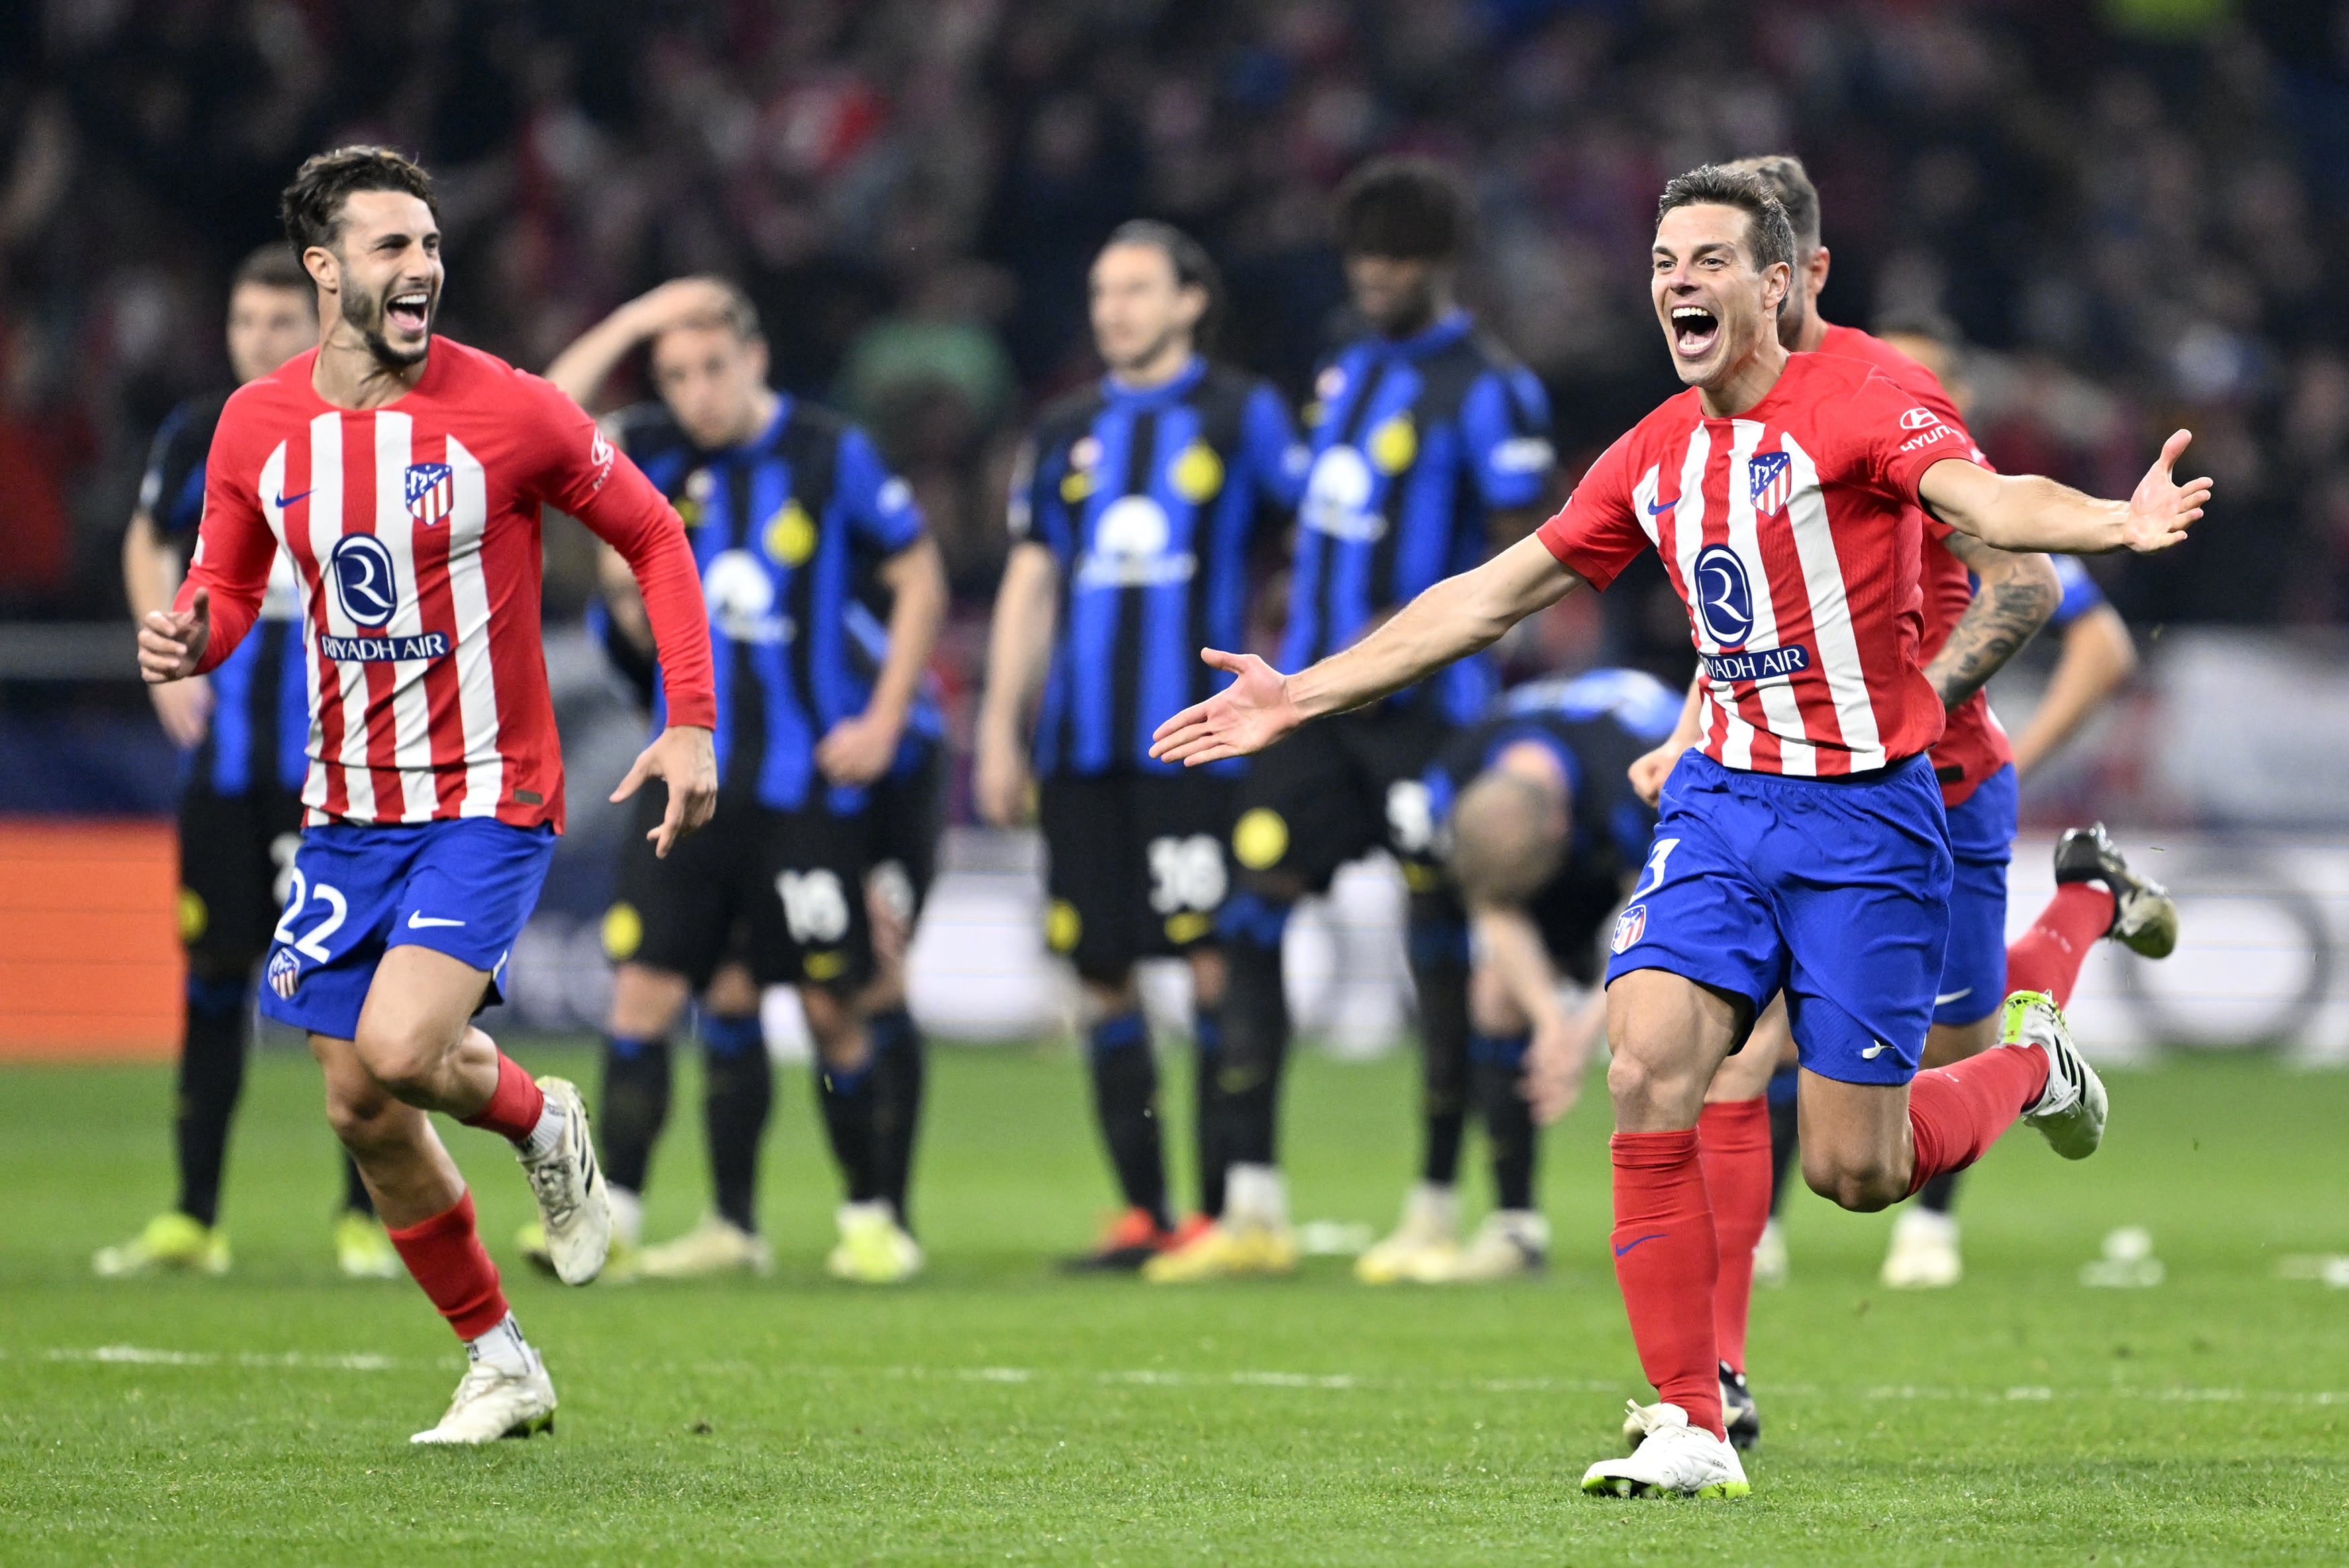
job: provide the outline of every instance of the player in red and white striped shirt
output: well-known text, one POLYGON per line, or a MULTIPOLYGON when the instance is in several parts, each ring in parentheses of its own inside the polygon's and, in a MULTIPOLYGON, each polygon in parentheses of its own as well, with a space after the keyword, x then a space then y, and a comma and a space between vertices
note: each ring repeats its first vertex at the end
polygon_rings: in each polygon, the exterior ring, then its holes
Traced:
POLYGON ((468 1346, 471 1367, 447 1415, 418 1442, 478 1442, 551 1428, 555 1395, 538 1356, 521 1336, 475 1229, 471 1197, 426 1114, 435 1109, 512 1140, 537 1197, 558 1274, 577 1284, 599 1272, 610 1234, 605 1193, 578 1091, 556 1078, 534 1081, 469 1019, 495 999, 506 954, 534 901, 563 820, 563 771, 540 643, 541 507, 574 515, 626 557, 641 585, 667 678, 669 728, 640 756, 615 799, 653 777, 669 783, 669 813, 653 835, 660 851, 709 817, 716 794, 711 659, 697 572, 676 512, 574 402, 540 379, 429 332, 443 277, 433 191, 425 172, 390 151, 356 146, 309 160, 283 199, 287 234, 318 288, 323 343, 231 397, 213 438, 198 549, 173 612, 149 614, 140 634, 141 671, 154 684, 204 673, 222 661, 255 622, 272 560, 282 546, 301 579, 311 717, 305 836, 264 975, 264 1013, 306 1030, 327 1078, 329 1117, 364 1176, 404 1262, 468 1346))
POLYGON ((1583 1486, 1592 1493, 1738 1495, 1749 1488, 1723 1431, 1713 1315, 1717 1248, 1694 1130, 1706 1086, 1773 996, 1785 990, 1802 1058, 1806 1177, 1845 1207, 1878 1210, 1976 1157, 2023 1114, 2068 1158, 2090 1153, 2101 1138, 2105 1096, 2048 1004, 2011 1016, 2005 1045, 1951 1068, 1918 1072, 1939 971, 1952 864, 1939 791, 1924 753, 1941 732, 1941 702, 1920 669, 1918 508, 1998 548, 2088 552, 2167 548, 2199 516, 2209 481, 2173 482, 2178 432, 2128 502, 2101 502, 2040 478, 1997 476, 1971 460, 1970 442, 1864 363, 1785 351, 1775 321, 1790 283, 1794 238, 1783 207, 1753 173, 1706 167, 1666 186, 1652 251, 1651 299, 1686 390, 1616 442, 1540 532, 1474 571, 1438 584, 1356 645, 1286 677, 1255 657, 1205 651, 1235 683, 1161 725, 1154 755, 1195 765, 1262 749, 1310 718, 1371 703, 1474 651, 1586 582, 1602 589, 1642 548, 1657 547, 1685 602, 1710 680, 1705 747, 1675 768, 1645 873, 1616 930, 1608 985, 1618 1275, 1657 1405, 1634 1409, 1647 1439, 1630 1457, 1591 1466, 1583 1486))

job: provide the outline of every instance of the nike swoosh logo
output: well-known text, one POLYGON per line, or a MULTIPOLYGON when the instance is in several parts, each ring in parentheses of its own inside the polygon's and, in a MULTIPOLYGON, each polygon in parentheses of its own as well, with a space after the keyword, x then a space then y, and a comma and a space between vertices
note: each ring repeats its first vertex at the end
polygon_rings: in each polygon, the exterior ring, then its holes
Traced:
POLYGON ((1858 1054, 1865 1059, 1874 1059, 1889 1047, 1885 1042, 1878 1042, 1870 1047, 1861 1049, 1858 1054))
POLYGON ((460 927, 466 924, 466 921, 456 919, 423 916, 420 913, 411 912, 407 923, 410 929, 421 929, 432 927, 460 927))
POLYGON ((1970 995, 1973 987, 1968 986, 1949 994, 1938 995, 1934 1000, 1934 1005, 1938 1006, 1957 1001, 1970 995))
POLYGON ((1650 503, 1647 507, 1648 513, 1652 516, 1659 515, 1674 509, 1679 503, 1679 497, 1671 500, 1655 503, 1650 503))
POLYGON ((274 502, 276 509, 282 511, 291 505, 303 500, 313 492, 309 489, 290 497, 284 495, 281 490, 274 502))
POLYGON ((1664 1238, 1669 1233, 1655 1233, 1636 1238, 1632 1242, 1613 1248, 1615 1255, 1619 1258, 1630 1251, 1647 1241, 1664 1238))

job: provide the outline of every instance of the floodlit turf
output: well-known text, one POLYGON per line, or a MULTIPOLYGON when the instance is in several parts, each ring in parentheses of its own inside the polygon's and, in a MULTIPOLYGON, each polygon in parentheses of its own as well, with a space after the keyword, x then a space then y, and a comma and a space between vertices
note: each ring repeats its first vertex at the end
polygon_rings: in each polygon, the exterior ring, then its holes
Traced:
MULTIPOLYGON (((227 1279, 105 1284, 88 1275, 88 1251, 129 1233, 166 1197, 166 1074, 151 1069, 0 1070, 0 1563, 2316 1563, 2349 1556, 2349 1294, 2276 1277, 2283 1254, 2349 1252, 2340 1175, 2349 1078, 2215 1061, 2113 1076, 2112 1139, 2095 1161, 2064 1168, 2023 1130, 1991 1158, 1964 1200, 1971 1275, 1947 1293, 1888 1294, 1872 1279, 1888 1219, 1845 1216, 1806 1196, 1791 1211, 1795 1281, 1757 1304, 1754 1377, 1768 1428, 1750 1500, 1718 1504, 1593 1501, 1575 1490, 1583 1466, 1611 1449, 1624 1396, 1643 1390, 1606 1260, 1603 1115, 1586 1103, 1551 1140, 1547 1175, 1560 1265, 1544 1284, 1449 1292, 1357 1287, 1340 1260, 1313 1259, 1292 1283, 1199 1290, 1055 1278, 1047 1260, 1082 1240, 1108 1201, 1071 1054, 941 1052, 917 1203, 933 1271, 911 1289, 863 1293, 821 1276, 832 1191, 801 1074, 782 1074, 765 1201, 781 1267, 767 1283, 566 1290, 508 1267, 515 1308, 547 1354, 563 1398, 558 1436, 479 1452, 412 1450, 406 1436, 436 1418, 459 1370, 451 1341, 412 1285, 339 1283, 325 1246, 335 1172, 307 1060, 274 1053, 256 1063, 233 1156, 228 1205, 237 1265, 227 1279), (2085 1290, 2075 1277, 2110 1227, 2150 1225, 2168 1281, 2154 1290, 2085 1290)), ((1288 1115, 1295 1199, 1302 1217, 1386 1223, 1410 1172, 1409 1065, 1305 1060, 1288 1115)), ((688 1085, 650 1203, 656 1238, 690 1223, 705 1192, 688 1085)), ((503 1262, 527 1190, 494 1140, 450 1130, 503 1262)), ((542 1049, 526 1060, 593 1077, 583 1052, 542 1049)))

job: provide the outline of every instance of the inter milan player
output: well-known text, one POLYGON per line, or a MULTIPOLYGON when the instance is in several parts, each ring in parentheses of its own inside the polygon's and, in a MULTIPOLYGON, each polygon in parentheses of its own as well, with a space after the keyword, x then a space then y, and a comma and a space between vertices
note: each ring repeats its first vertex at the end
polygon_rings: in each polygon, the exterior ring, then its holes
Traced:
POLYGON ((1585 1006, 1570 1012, 1559 996, 1560 974, 1588 986, 1596 983, 1601 936, 1646 857, 1655 813, 1631 792, 1628 766, 1677 722, 1680 699, 1649 675, 1627 669, 1599 669, 1570 679, 1535 681, 1506 693, 1486 717, 1455 735, 1425 777, 1435 832, 1430 858, 1442 863, 1471 923, 1467 1097, 1486 1131, 1495 1190, 1495 1207, 1468 1243, 1425 1247, 1397 1262, 1390 1277, 1429 1284, 1490 1281, 1537 1272, 1546 1264, 1550 1233, 1535 1199, 1538 1120, 1554 1119, 1570 1105, 1603 1024, 1604 997, 1594 989, 1585 1006))
MULTIPOLYGON (((1472 230, 1469 199, 1454 176, 1423 160, 1380 160, 1359 169, 1338 191, 1336 231, 1353 304, 1371 330, 1319 370, 1309 415, 1311 459, 1299 514, 1282 662, 1293 668, 1352 645, 1423 589, 1526 534, 1548 497, 1554 465, 1546 395, 1536 378, 1480 334, 1454 292, 1472 230)), ((1218 917, 1226 975, 1217 1083, 1227 1171, 1225 1207, 1219 1222, 1144 1267, 1148 1279, 1179 1281, 1288 1269, 1296 1253, 1276 1156, 1278 1093, 1289 1037, 1281 966, 1282 936, 1297 900, 1326 890, 1341 864, 1384 847, 1419 868, 1409 942, 1424 1047, 1425 1183, 1414 1190, 1403 1228, 1431 1241, 1450 1236, 1453 1215, 1443 1201, 1455 1176, 1466 1106, 1466 930, 1421 857, 1432 830, 1420 776, 1454 729, 1481 717, 1498 683, 1489 661, 1472 657, 1358 712, 1303 732, 1266 754, 1242 780, 1231 842, 1241 880, 1218 917)))
POLYGON ((1287 677, 1258 659, 1211 649, 1202 656, 1238 679, 1160 727, 1157 755, 1198 765, 1261 749, 1314 717, 1358 707, 1430 676, 1586 582, 1601 589, 1651 544, 1691 610, 1692 638, 1705 664, 1703 747, 1676 762, 1641 877, 1611 935, 1608 1003, 1618 1277, 1656 1405, 1635 1408, 1646 1440, 1630 1456, 1591 1465, 1584 1490, 1617 1495, 1740 1495, 1750 1489, 1723 1430, 1713 1316, 1718 1245, 1695 1127, 1707 1085, 1782 990, 1801 1052, 1806 1181, 1846 1208, 1879 1210, 1974 1160, 2018 1117, 2028 1118, 2065 1158, 2085 1158, 2101 1142, 2106 1097, 2045 995, 2012 998, 1998 1047, 1951 1068, 1920 1070, 1946 932, 1952 856, 1928 749, 1943 717, 1917 647, 1918 507, 1999 548, 2084 552, 2168 547, 2199 516, 2210 482, 2174 483, 2170 467, 2189 437, 2178 431, 2128 502, 2101 502, 2037 477, 1998 476, 1976 463, 1963 437, 1865 363, 1829 354, 1787 355, 1775 328, 1791 278, 1795 238, 1782 205, 1751 172, 1707 166, 1666 185, 1651 253, 1651 294, 1683 391, 1609 447, 1537 536, 1433 588, 1356 645, 1287 677))
POLYGON ((1118 228, 1094 261, 1090 282, 1090 318, 1106 376, 1045 410, 1021 453, 1008 514, 1015 542, 996 604, 975 769, 979 806, 990 821, 1014 825, 1036 809, 1049 852, 1048 945, 1071 961, 1081 981, 1095 1110, 1124 1210, 1079 1266, 1133 1271, 1178 1242, 1161 1147, 1156 1065, 1133 975, 1138 959, 1184 955, 1194 981, 1201 1212, 1208 1220, 1224 1211, 1226 1156, 1218 1138, 1218 1016, 1224 980, 1214 929, 1230 882, 1226 854, 1237 761, 1192 772, 1149 757, 1151 732, 1163 713, 1211 694, 1223 678, 1196 661, 1197 645, 1243 641, 1252 576, 1291 519, 1306 458, 1278 395, 1268 384, 1206 360, 1217 288, 1210 258, 1192 237, 1146 219, 1118 228))
MULTIPOLYGON (((865 434, 824 409, 769 387, 767 346, 750 301, 730 284, 697 277, 668 284, 622 307, 557 357, 548 379, 585 401, 639 344, 647 344, 657 400, 624 410, 609 422, 621 447, 678 508, 699 565, 716 662, 720 808, 714 827, 664 861, 631 841, 605 931, 616 970, 605 1053, 602 1146, 614 1191, 616 1233, 635 1246, 644 1182, 670 1099, 670 1038, 693 995, 702 996, 705 1111, 716 1211, 691 1233, 640 1255, 642 1274, 673 1277, 770 1266, 754 1212, 759 1150, 771 1103, 771 1068, 758 1017, 758 985, 795 985, 817 1047, 819 1106, 846 1189, 829 1267, 837 1276, 878 1284, 910 1279, 923 1261, 907 1224, 907 1191, 924 1078, 921 1042, 905 1003, 902 953, 933 862, 944 772, 940 714, 922 682, 947 603, 943 567, 905 483, 889 473, 865 434)), ((651 656, 642 604, 622 563, 607 551, 603 573, 615 648, 651 656)))
MULTIPOLYGON (((101 1249, 93 1259, 98 1274, 111 1277, 173 1268, 219 1274, 230 1266, 230 1242, 217 1217, 229 1129, 243 1083, 256 971, 268 944, 300 830, 308 723, 291 563, 278 557, 257 630, 212 676, 150 688, 165 733, 187 752, 179 810, 179 927, 189 958, 173 1131, 179 1171, 178 1202, 128 1243, 101 1249)), ((180 404, 159 428, 123 546, 124 584, 134 619, 168 608, 203 507, 205 459, 227 392, 212 392, 180 404)), ((279 243, 250 254, 233 277, 226 335, 229 360, 240 384, 268 374, 316 342, 316 290, 296 260, 279 243)), ((355 1166, 345 1156, 345 1192, 333 1232, 338 1267, 349 1278, 393 1278, 400 1268, 355 1166)))
POLYGON ((417 1442, 477 1443, 551 1428, 556 1397, 544 1366, 508 1311, 463 1180, 429 1122, 435 1109, 511 1140, 532 1185, 560 1278, 585 1284, 604 1264, 611 1221, 581 1096, 558 1078, 535 1081, 469 1020, 498 990, 510 947, 534 902, 563 816, 563 769, 539 639, 542 505, 576 516, 631 560, 658 637, 672 727, 640 756, 616 794, 658 777, 670 785, 670 811, 653 830, 661 851, 709 817, 715 793, 709 660, 690 555, 674 511, 571 400, 543 381, 430 332, 444 277, 431 181, 415 164, 378 147, 349 147, 309 159, 282 198, 287 234, 318 293, 322 345, 232 395, 212 445, 198 548, 171 611, 149 614, 139 636, 142 675, 156 685, 216 670, 254 627, 275 552, 289 553, 298 575, 310 715, 305 834, 264 973, 264 1012, 307 1032, 326 1079, 328 1118, 363 1175, 405 1264, 466 1345, 470 1366, 445 1416, 417 1442))

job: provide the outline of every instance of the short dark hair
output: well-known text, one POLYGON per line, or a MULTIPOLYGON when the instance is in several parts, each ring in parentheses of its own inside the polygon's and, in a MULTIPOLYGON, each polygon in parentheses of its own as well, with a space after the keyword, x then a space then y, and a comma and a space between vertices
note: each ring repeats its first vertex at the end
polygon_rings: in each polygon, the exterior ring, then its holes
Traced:
POLYGON ((332 249, 337 242, 344 203, 351 193, 367 191, 405 191, 421 200, 438 221, 438 205, 431 178, 421 167, 394 150, 371 145, 351 145, 313 156, 303 163, 281 197, 280 212, 287 238, 296 257, 315 246, 332 249))
POLYGON ((740 342, 749 343, 762 339, 762 326, 757 306, 743 289, 730 280, 715 274, 693 274, 696 280, 711 285, 724 297, 714 316, 695 318, 681 325, 696 327, 722 326, 731 331, 740 342))
POLYGON ((302 292, 315 302, 315 283, 297 257, 283 244, 272 243, 257 248, 242 260, 232 275, 232 290, 248 285, 302 292))
POLYGON ((1787 154, 1760 156, 1736 160, 1726 167, 1756 174, 1775 194, 1786 213, 1798 251, 1816 251, 1821 242, 1821 218, 1818 193, 1799 157, 1787 154))
POLYGON ((1340 253, 1441 262, 1455 262, 1468 251, 1474 228, 1473 203, 1461 180, 1447 168, 1423 157, 1394 157, 1377 159, 1358 168, 1340 184, 1336 196, 1336 238, 1340 253))
POLYGON ((1154 219, 1133 219, 1120 224, 1103 243, 1102 250, 1120 245, 1144 246, 1159 250, 1168 260, 1178 287, 1197 287, 1206 294, 1207 304, 1193 333, 1194 346, 1203 350, 1211 346, 1222 317, 1224 296, 1219 270, 1204 246, 1193 236, 1173 224, 1154 219))
POLYGON ((1776 263, 1793 264, 1795 253, 1794 232, 1786 211, 1763 178, 1751 170, 1723 165, 1702 165, 1669 181, 1659 201, 1657 222, 1676 208, 1703 204, 1731 205, 1746 212, 1749 218, 1748 246, 1755 271, 1761 272, 1776 263))

